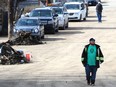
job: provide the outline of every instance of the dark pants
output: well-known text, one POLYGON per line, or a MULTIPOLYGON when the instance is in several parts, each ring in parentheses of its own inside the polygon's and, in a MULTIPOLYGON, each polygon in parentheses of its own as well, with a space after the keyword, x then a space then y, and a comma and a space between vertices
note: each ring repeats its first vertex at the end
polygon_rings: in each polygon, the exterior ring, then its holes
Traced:
POLYGON ((97 12, 98 22, 102 22, 102 12, 97 12))
POLYGON ((86 74, 87 83, 90 84, 95 84, 96 75, 97 69, 98 68, 94 66, 90 66, 88 64, 85 68, 86 74))

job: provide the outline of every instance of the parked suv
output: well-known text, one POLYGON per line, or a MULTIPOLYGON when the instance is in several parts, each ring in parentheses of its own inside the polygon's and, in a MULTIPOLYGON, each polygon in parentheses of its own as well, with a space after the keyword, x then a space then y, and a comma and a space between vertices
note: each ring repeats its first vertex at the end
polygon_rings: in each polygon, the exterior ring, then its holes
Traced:
POLYGON ((54 6, 56 7, 52 7, 57 14, 58 14, 59 24, 59 28, 62 28, 64 30, 66 27, 67 29, 69 24, 68 21, 68 13, 66 8, 64 7, 58 7, 54 6))
POLYGON ((98 2, 98 0, 87 0, 89 6, 96 6, 98 2))
POLYGON ((38 39, 39 40, 42 38, 44 38, 44 25, 41 24, 38 18, 28 17, 23 17, 19 19, 16 23, 14 27, 14 33, 16 36, 19 32, 23 31, 26 32, 30 32, 32 37, 34 37, 38 39))
POLYGON ((67 0, 67 2, 77 2, 84 3, 86 8, 86 16, 88 16, 88 9, 89 11, 88 6, 87 0, 67 0))
POLYGON ((69 16, 69 20, 77 20, 81 21, 82 20, 86 20, 86 9, 84 3, 76 2, 68 2, 64 4, 64 5, 67 9, 69 16))
POLYGON ((36 8, 31 11, 29 16, 32 17, 38 17, 40 20, 43 25, 44 23, 44 27, 45 31, 44 29, 45 33, 50 33, 55 34, 53 33, 58 32, 59 26, 58 24, 59 20, 58 21, 58 16, 55 12, 51 7, 46 7, 44 8, 36 8))

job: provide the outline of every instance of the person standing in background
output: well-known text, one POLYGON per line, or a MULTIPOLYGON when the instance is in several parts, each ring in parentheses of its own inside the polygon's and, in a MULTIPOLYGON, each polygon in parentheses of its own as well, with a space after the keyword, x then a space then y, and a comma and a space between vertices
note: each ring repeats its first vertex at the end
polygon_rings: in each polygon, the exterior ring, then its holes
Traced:
POLYGON ((98 19, 98 22, 102 22, 102 13, 103 7, 101 3, 102 2, 98 2, 98 4, 96 6, 96 11, 98 19))

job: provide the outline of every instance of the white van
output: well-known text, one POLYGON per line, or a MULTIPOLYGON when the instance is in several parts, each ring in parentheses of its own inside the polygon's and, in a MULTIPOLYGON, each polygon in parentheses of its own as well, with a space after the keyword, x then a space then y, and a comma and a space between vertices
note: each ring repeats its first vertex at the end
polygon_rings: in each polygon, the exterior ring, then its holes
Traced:
POLYGON ((63 5, 67 8, 69 19, 70 20, 77 20, 81 21, 82 20, 86 20, 86 11, 87 11, 84 3, 76 2, 68 2, 63 5))

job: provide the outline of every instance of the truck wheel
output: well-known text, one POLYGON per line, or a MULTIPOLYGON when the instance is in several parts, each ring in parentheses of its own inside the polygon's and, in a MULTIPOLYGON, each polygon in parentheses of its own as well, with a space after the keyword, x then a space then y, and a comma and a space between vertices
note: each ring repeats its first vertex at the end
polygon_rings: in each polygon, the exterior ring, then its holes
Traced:
POLYGON ((64 31, 66 28, 65 23, 64 26, 62 28, 64 31))
POLYGON ((41 41, 41 36, 38 36, 34 39, 38 39, 36 40, 41 41))
POLYGON ((56 32, 54 28, 53 28, 51 32, 52 34, 56 34, 54 33, 56 32))
POLYGON ((86 17, 82 19, 84 20, 85 21, 86 21, 86 17))
POLYGON ((69 26, 69 23, 67 21, 66 28, 70 27, 69 26))
POLYGON ((56 31, 57 32, 59 32, 58 28, 56 31))
POLYGON ((81 22, 82 16, 81 14, 80 17, 79 21, 81 22))
POLYGON ((58 32, 59 32, 59 26, 58 23, 55 31, 58 32))
POLYGON ((45 37, 44 34, 41 38, 42 39, 46 38, 45 37))

